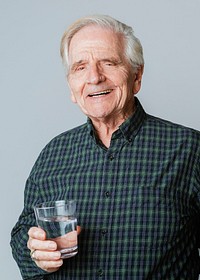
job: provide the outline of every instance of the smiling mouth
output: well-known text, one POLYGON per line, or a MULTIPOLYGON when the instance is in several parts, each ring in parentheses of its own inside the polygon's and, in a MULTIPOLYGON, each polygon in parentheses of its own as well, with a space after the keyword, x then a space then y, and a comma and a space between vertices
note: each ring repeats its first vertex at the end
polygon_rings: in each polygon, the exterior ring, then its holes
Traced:
POLYGON ((112 91, 112 89, 108 89, 110 90, 107 90, 100 92, 92 94, 87 95, 90 97, 96 97, 100 96, 107 95, 112 91))

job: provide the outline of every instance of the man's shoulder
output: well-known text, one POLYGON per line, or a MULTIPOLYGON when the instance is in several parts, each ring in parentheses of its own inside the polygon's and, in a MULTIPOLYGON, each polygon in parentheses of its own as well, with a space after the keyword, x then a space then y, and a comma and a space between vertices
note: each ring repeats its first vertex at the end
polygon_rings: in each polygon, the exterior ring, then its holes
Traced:
POLYGON ((59 164, 62 160, 74 155, 75 154, 77 154, 77 150, 85 144, 82 143, 86 143, 88 138, 86 135, 89 135, 88 130, 87 124, 84 124, 77 127, 73 128, 58 135, 51 140, 50 141, 42 150, 39 155, 31 171, 31 174, 37 173, 38 170, 42 170, 53 166, 54 165, 59 164))
POLYGON ((87 127, 87 123, 83 124, 79 126, 73 128, 61 133, 53 138, 50 142, 50 143, 58 140, 67 140, 71 138, 75 138, 81 136, 83 134, 85 134, 88 129, 87 127))
POLYGON ((43 152, 45 151, 59 149, 62 147, 70 147, 74 145, 75 143, 80 144, 82 143, 80 142, 87 138, 86 137, 88 130, 87 124, 86 123, 79 126, 75 127, 71 129, 61 133, 50 140, 48 144, 44 147, 43 152))
POLYGON ((154 131, 154 133, 162 135, 163 137, 167 137, 177 141, 179 140, 183 141, 184 139, 188 141, 194 142, 198 145, 200 146, 200 131, 197 130, 186 126, 169 121, 164 119, 147 114, 147 120, 146 124, 149 129, 150 130, 154 131))

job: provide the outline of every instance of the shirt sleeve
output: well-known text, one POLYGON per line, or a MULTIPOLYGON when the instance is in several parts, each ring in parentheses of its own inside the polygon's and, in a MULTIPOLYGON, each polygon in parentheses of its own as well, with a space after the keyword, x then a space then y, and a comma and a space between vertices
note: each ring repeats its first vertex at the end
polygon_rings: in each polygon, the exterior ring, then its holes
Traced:
POLYGON ((24 194, 24 207, 22 212, 16 224, 12 230, 11 235, 11 240, 10 244, 12 249, 12 253, 14 258, 18 265, 23 279, 46 279, 42 276, 48 273, 39 268, 31 258, 30 255, 30 251, 27 247, 28 235, 29 228, 33 226, 37 226, 34 213, 33 206, 37 203, 37 199, 39 195, 38 189, 34 181, 34 167, 26 183, 24 194))
POLYGON ((195 180, 195 187, 197 191, 198 211, 197 209, 198 213, 198 220, 197 222, 199 231, 198 229, 198 247, 200 250, 200 150, 198 154, 198 159, 196 167, 195 180))

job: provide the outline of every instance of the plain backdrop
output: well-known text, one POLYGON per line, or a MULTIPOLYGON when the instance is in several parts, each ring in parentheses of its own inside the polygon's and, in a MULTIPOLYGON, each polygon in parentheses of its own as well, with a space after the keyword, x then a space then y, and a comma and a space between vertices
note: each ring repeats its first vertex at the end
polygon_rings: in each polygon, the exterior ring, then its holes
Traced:
POLYGON ((83 123, 86 119, 77 106, 70 102, 69 93, 59 53, 60 39, 66 27, 79 17, 99 13, 108 14, 130 25, 134 28, 136 36, 140 38, 144 49, 145 67, 142 88, 138 96, 146 111, 156 116, 200 130, 200 35, 199 31, 200 23, 200 0, 142 0, 138 1, 94 0, 28 0, 0 0, 0 108, 0 161, 1 215, 0 246, 1 280, 17 280, 21 279, 18 268, 12 257, 10 246, 10 232, 22 210, 24 185, 30 171, 41 149, 55 136, 66 130, 83 123))

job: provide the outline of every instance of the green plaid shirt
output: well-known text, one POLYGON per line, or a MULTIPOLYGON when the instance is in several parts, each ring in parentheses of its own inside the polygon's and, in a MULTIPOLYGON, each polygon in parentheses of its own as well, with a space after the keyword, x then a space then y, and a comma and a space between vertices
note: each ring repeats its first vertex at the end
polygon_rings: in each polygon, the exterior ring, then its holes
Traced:
POLYGON ((154 279, 170 280, 181 279, 189 280, 197 279, 200 272, 200 263, 198 251, 200 230, 200 132, 177 125, 146 114, 136 98, 137 108, 133 116, 126 120, 112 136, 110 147, 106 149, 96 137, 90 120, 85 124, 64 133, 53 139, 42 151, 31 172, 26 184, 24 209, 12 232, 11 244, 14 257, 18 264, 24 279, 50 279, 54 280, 77 279, 135 280, 154 279), (33 209, 34 205, 41 202, 62 199, 77 199, 77 209, 78 223, 83 229, 79 237, 79 253, 75 257, 65 260, 63 266, 55 273, 47 274, 36 266, 30 257, 30 253, 26 246, 29 228, 36 225, 33 209))

